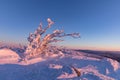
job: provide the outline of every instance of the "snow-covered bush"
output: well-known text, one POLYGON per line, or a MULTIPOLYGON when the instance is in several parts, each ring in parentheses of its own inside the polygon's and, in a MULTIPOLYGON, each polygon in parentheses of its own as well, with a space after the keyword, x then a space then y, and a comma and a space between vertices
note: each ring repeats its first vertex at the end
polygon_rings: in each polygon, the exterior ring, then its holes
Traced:
POLYGON ((49 17, 47 20, 48 24, 46 28, 43 29, 42 23, 40 23, 39 27, 36 29, 34 33, 30 33, 28 39, 29 43, 25 51, 25 58, 29 58, 37 56, 41 54, 45 54, 51 52, 55 53, 53 52, 57 50, 56 49, 55 47, 51 49, 51 47, 50 43, 62 41, 64 40, 59 39, 66 36, 71 36, 75 38, 79 38, 80 37, 79 33, 75 33, 69 34, 64 33, 64 31, 62 30, 57 30, 59 29, 52 31, 54 32, 50 34, 46 34, 44 37, 43 34, 47 32, 46 31, 50 28, 52 27, 50 26, 54 24, 54 23, 49 17))

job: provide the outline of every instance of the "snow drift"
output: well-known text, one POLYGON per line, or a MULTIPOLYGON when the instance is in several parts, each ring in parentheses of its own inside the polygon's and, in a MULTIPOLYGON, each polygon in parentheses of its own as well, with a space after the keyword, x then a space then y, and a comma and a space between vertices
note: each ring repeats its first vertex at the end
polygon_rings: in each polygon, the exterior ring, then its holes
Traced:
POLYGON ((120 71, 120 63, 115 60, 108 58, 103 57, 99 57, 95 55, 91 55, 86 53, 74 51, 75 50, 64 50, 61 52, 57 54, 54 54, 54 53, 48 56, 48 55, 43 56, 39 56, 28 60, 26 64, 26 62, 20 62, 18 61, 20 58, 18 54, 13 51, 9 49, 1 49, 0 52, 0 79, 3 80, 120 80, 120 75, 119 77, 120 71), (74 66, 79 72, 80 70, 81 75, 78 77, 76 73, 72 67, 70 66, 74 66), (56 56, 53 56, 54 55, 56 56))
POLYGON ((7 64, 13 63, 17 63, 20 58, 18 54, 15 52, 9 49, 0 49, 0 64, 5 64, 9 63, 7 64))

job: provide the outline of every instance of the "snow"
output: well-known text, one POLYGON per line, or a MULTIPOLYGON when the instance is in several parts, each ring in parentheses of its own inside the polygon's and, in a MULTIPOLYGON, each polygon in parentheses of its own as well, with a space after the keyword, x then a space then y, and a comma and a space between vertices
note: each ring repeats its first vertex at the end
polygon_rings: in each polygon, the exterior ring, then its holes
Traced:
POLYGON ((37 58, 25 61, 22 61, 17 64, 22 65, 28 65, 33 64, 44 61, 46 60, 40 57, 37 58))
POLYGON ((54 64, 50 64, 49 67, 50 68, 55 69, 59 69, 63 68, 63 66, 56 64, 58 65, 54 64))
MULTIPOLYGON (((86 74, 91 74, 99 77, 100 79, 105 80, 116 80, 112 78, 104 75, 100 73, 99 72, 97 69, 94 68, 96 67, 89 65, 88 66, 80 69, 78 67, 79 72, 80 70, 82 74, 82 76, 86 74)), ((77 77, 76 72, 75 74, 75 70, 74 72, 72 68, 72 74, 66 73, 65 72, 57 78, 60 79, 62 79, 67 78, 65 79, 73 78, 77 77)))
POLYGON ((109 59, 110 58, 107 59, 113 67, 114 71, 116 71, 120 68, 120 64, 115 60, 109 59))
POLYGON ((58 78, 57 76, 57 79, 67 79, 77 77, 76 73, 74 72, 71 74, 64 72, 63 71, 62 76, 61 74, 58 78))
POLYGON ((108 69, 106 69, 106 74, 108 75, 110 73, 108 69))
POLYGON ((9 49, 1 49, 0 52, 0 64, 14 63, 17 63, 20 58, 18 54, 15 52, 9 49))
POLYGON ((116 80, 112 78, 107 76, 100 73, 99 72, 94 66, 89 66, 88 64, 88 66, 81 69, 81 73, 84 74, 89 74, 90 73, 94 75, 99 77, 100 79, 105 80, 116 80))
POLYGON ((19 57, 18 53, 15 52, 9 49, 0 49, 0 80, 120 80, 120 75, 119 77, 120 71, 120 63, 115 60, 108 58, 104 58, 93 55, 90 55, 82 52, 78 52, 71 50, 66 50, 64 53, 60 51, 58 54, 54 54, 54 53, 39 56, 32 59, 27 60, 27 62, 23 61, 19 61, 20 57, 19 57), (72 67, 70 66, 74 66, 81 74, 79 78, 76 73, 72 67))

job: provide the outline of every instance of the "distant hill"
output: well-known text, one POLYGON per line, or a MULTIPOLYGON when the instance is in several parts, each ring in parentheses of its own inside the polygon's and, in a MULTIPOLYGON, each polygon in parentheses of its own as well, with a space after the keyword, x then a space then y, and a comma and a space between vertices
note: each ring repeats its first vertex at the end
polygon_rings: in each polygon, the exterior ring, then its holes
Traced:
POLYGON ((98 55, 100 56, 109 58, 117 60, 119 63, 120 61, 120 51, 101 51, 89 50, 79 50, 81 49, 75 51, 83 52, 91 54, 98 55))

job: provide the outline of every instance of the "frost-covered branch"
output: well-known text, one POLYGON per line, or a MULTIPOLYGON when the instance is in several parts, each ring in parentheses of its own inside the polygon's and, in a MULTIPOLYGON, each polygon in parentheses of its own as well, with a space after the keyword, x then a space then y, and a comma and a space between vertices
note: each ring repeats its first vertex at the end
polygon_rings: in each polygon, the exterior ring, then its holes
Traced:
POLYGON ((64 41, 59 38, 69 36, 76 38, 79 38, 80 37, 79 33, 75 33, 67 34, 63 32, 65 31, 61 30, 54 30, 52 34, 46 34, 44 37, 43 34, 47 32, 46 31, 50 28, 51 28, 51 27, 54 22, 49 18, 47 20, 48 24, 46 28, 43 29, 42 23, 40 23, 39 27, 36 29, 34 33, 30 33, 28 39, 29 43, 27 47, 25 52, 26 56, 31 57, 42 54, 42 53, 45 54, 47 53, 45 51, 49 48, 50 44, 49 46, 50 43, 64 41))

